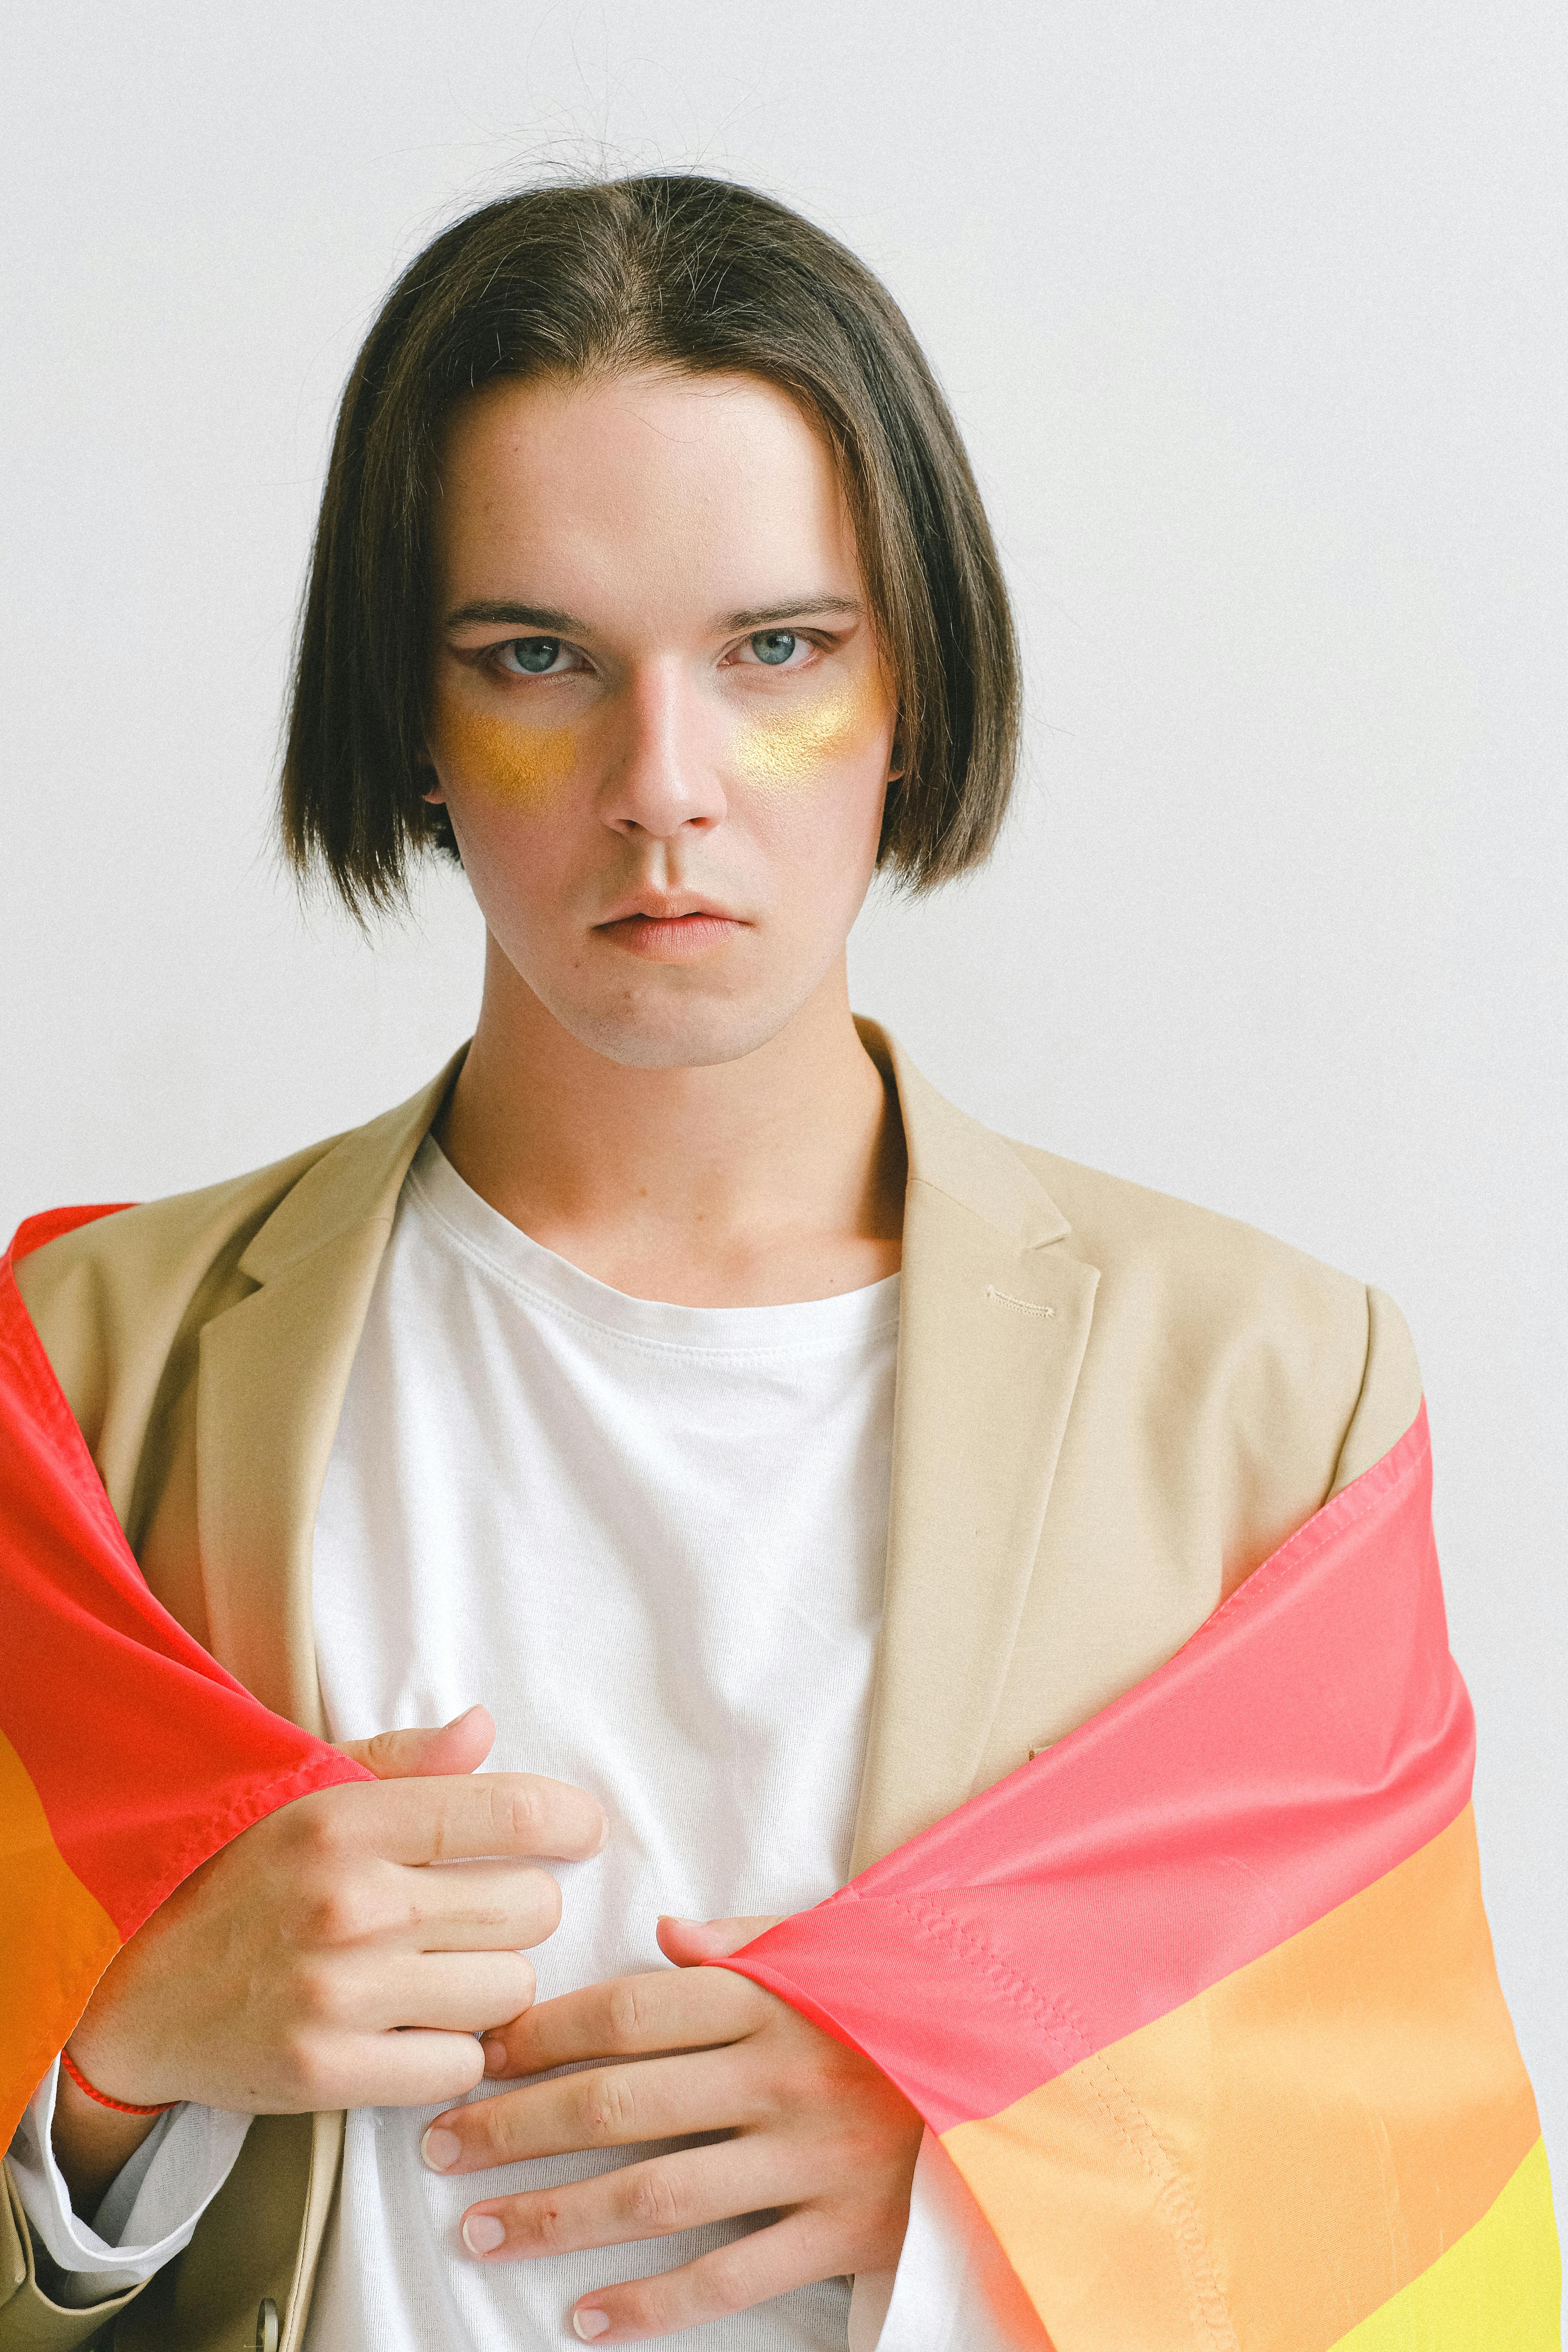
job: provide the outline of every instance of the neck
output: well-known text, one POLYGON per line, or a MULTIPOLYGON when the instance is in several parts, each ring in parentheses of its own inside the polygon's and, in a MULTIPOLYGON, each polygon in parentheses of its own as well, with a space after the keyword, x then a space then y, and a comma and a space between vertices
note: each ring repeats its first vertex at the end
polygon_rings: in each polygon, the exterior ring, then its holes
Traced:
POLYGON ((905 1164, 896 1097, 855 1030, 843 959, 781 1031, 763 1046, 731 1062, 654 1070, 614 1063, 577 1041, 549 1013, 491 947, 476 1035, 437 1136, 464 1181, 514 1224, 599 1279, 632 1295, 695 1306, 757 1305, 827 1296, 877 1280, 899 1267, 905 1164))

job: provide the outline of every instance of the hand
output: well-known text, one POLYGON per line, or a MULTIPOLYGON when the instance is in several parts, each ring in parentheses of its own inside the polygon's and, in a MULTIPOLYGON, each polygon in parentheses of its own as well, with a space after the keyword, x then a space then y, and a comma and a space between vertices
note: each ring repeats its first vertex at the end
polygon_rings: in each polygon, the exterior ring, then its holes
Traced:
MULTIPOLYGON (((536 1983, 522 1949, 546 1938, 560 1920, 555 1880, 520 1857, 585 1858, 599 1850, 608 1828, 596 1799, 558 1781, 517 1773, 471 1777, 494 1741, 494 1724, 479 1707, 441 1729, 392 1732, 343 1749, 380 1778, 311 1792, 250 1826, 189 1876, 148 1919, 107 1969, 69 2042, 73 2058, 101 2092, 138 2105, 186 2099, 237 2112, 297 2112, 345 2105, 421 2105, 462 2095, 483 2075, 477 2033, 528 2007, 536 1983)), ((113 2155, 109 2177, 151 2126, 97 2108, 71 2085, 57 2105, 56 2148, 74 2193, 113 2155)))
POLYGON ((562 2188, 486 2200, 468 2210, 461 2230, 469 2251, 490 2262, 658 2237, 731 2216, 784 2208, 779 2220, 672 2272, 583 2296, 571 2315, 578 2337, 614 2343, 661 2336, 742 2309, 816 2278, 897 2265, 922 2127, 920 2116, 871 2063, 739 1974, 695 1964, 736 1951, 776 1921, 758 1918, 708 1923, 659 1922, 659 1945, 680 1969, 619 1979, 541 2003, 484 2041, 486 2074, 510 2078, 590 2059, 635 2059, 452 2109, 425 2132, 421 2150, 431 2168, 451 2175, 527 2158, 727 2129, 725 2143, 673 2152, 562 2188))

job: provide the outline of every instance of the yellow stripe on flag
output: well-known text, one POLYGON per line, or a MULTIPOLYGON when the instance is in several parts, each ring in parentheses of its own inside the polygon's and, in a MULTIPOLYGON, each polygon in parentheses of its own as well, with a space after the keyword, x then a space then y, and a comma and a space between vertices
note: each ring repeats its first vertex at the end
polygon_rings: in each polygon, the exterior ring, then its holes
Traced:
POLYGON ((1422 2274, 1342 2339, 1332 2352, 1559 2352, 1561 2270, 1545 2147, 1539 2138, 1487 2213, 1422 2274))

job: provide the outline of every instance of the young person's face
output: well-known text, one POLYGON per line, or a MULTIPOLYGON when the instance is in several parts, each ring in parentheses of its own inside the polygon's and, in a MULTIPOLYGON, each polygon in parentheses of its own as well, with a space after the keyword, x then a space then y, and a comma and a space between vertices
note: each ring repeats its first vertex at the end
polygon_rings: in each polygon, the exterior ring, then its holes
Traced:
POLYGON ((461 404, 447 430, 435 508, 437 618, 429 757, 491 940, 510 971, 573 1036, 615 1061, 654 1068, 726 1061, 764 1044, 833 976, 874 869, 895 721, 836 467, 825 441, 788 397, 760 379, 643 373, 591 383, 498 383, 461 404))

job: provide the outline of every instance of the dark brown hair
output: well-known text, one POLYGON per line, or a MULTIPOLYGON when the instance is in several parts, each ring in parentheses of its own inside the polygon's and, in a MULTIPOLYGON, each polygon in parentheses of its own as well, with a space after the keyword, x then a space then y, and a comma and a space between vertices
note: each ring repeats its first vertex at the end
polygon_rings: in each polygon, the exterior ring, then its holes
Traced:
POLYGON ((879 280, 839 243, 780 204, 742 186, 682 174, 534 188, 482 207, 438 236, 401 276, 370 331, 343 393, 300 622, 282 778, 283 841, 298 868, 321 860, 353 909, 394 904, 402 895, 410 845, 455 846, 445 810, 424 802, 430 773, 423 754, 432 644, 431 504, 441 425, 463 395, 498 378, 611 374, 639 367, 750 373, 784 389, 827 436, 840 469, 869 604, 896 698, 901 774, 889 790, 879 859, 916 889, 955 877, 987 855, 1005 811, 1016 761, 1019 703, 1016 637, 994 542, 957 428, 906 320, 879 280))

